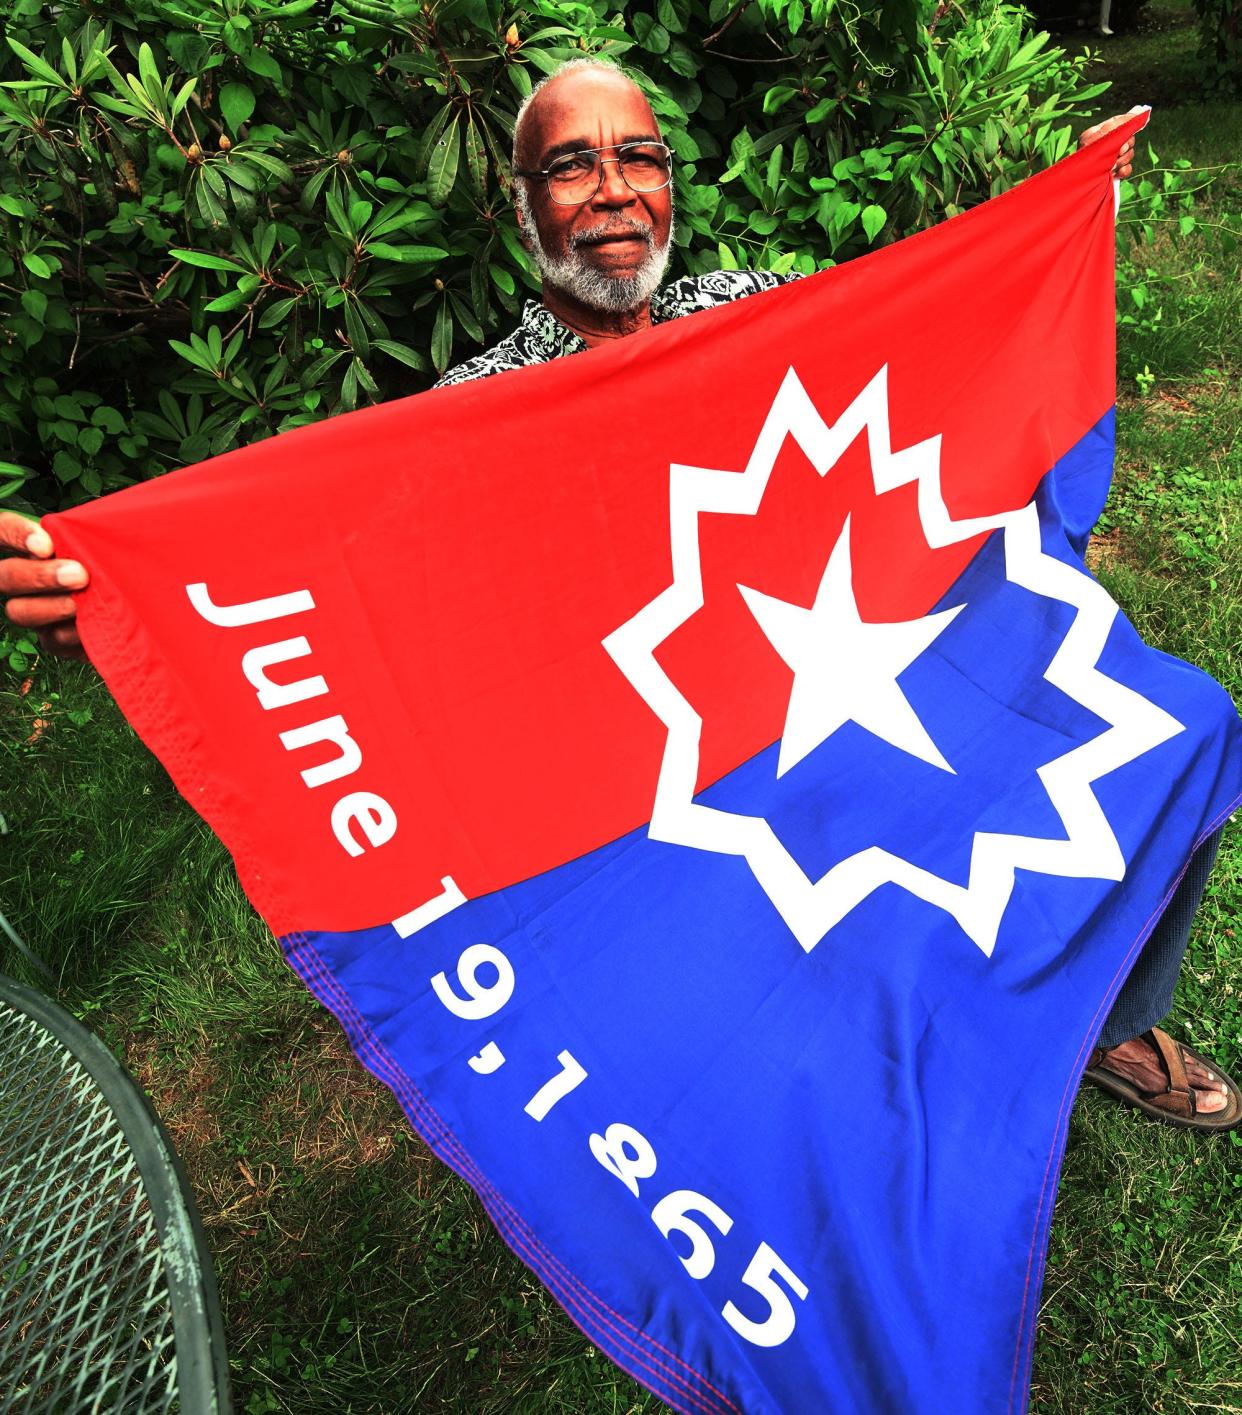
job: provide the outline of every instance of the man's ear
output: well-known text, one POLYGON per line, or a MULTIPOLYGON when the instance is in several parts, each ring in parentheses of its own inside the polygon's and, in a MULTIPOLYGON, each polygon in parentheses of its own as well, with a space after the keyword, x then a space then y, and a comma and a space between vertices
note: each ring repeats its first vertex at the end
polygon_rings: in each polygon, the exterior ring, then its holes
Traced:
MULTIPOLYGON (((519 229, 519 237, 521 245, 528 251, 533 251, 534 247, 528 231, 522 203, 514 199, 512 204, 519 229)), ((513 182, 520 180, 520 178, 515 178, 513 182)))

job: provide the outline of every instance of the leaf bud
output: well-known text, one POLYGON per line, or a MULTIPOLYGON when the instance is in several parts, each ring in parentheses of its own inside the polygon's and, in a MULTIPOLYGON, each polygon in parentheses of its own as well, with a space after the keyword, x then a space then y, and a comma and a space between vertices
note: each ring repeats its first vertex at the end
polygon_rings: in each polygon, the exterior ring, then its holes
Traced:
POLYGON ((516 23, 512 23, 505 32, 504 39, 506 45, 511 49, 518 47, 520 41, 519 32, 516 23))

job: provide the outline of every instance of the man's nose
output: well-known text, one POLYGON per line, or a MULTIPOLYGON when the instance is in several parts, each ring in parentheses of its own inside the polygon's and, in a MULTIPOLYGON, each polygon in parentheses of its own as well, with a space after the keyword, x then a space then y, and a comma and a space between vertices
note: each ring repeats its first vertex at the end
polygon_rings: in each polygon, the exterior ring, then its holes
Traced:
POLYGON ((625 181, 621 168, 621 161, 619 157, 601 157, 601 181, 592 203, 604 207, 613 207, 631 205, 635 199, 635 193, 625 181))

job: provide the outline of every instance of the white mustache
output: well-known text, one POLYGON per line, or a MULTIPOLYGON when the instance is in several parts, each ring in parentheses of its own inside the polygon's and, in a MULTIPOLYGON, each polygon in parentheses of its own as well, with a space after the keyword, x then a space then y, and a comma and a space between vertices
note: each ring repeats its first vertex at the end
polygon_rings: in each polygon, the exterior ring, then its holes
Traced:
POLYGON ((590 229, 573 233, 568 242, 570 251, 577 251, 581 246, 598 244, 619 237, 632 237, 641 240, 650 247, 654 242, 654 234, 652 228, 641 223, 626 221, 620 222, 612 221, 590 229))

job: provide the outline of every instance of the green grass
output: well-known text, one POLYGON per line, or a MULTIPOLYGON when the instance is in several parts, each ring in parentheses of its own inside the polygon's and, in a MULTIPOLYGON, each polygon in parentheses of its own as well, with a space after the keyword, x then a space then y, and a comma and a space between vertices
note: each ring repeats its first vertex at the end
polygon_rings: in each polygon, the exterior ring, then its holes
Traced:
MULTIPOLYGON (((239 891, 226 855, 141 749, 88 669, 42 664, 34 684, 0 690, 6 837, 0 907, 59 976, 67 1002, 118 1049, 153 1096, 187 1163, 217 1261, 239 1412, 566 1412, 617 1415, 663 1409, 590 1346, 495 1234, 472 1193, 428 1154, 388 1093, 353 1060, 339 1030, 288 970, 239 891)), ((1034 1363, 1035 1415, 1124 1415, 1242 1409, 1242 1142, 1204 1141, 1140 1121, 1092 1092, 1074 1110, 1034 1363)), ((1120 377, 1118 480, 1094 556, 1101 575, 1151 641, 1203 664, 1242 699, 1237 647, 1242 641, 1242 348, 1237 257, 1224 255, 1207 232, 1173 243, 1163 233, 1133 256, 1150 298, 1142 311, 1121 295, 1120 377)), ((1154 29, 1104 48, 1118 109, 1140 100, 1158 104, 1150 136, 1162 159, 1218 165, 1239 151, 1242 106, 1194 104, 1194 35, 1187 6, 1153 5, 1154 29)), ((1191 1041, 1242 1075, 1242 839, 1228 837, 1193 938, 1172 1024, 1191 1041)), ((1242 184, 1233 174, 1200 210, 1216 222, 1237 222, 1242 184)), ((15 953, 0 943, 0 966, 38 984, 15 953)))
MULTIPOLYGON (((225 851, 182 803, 158 765, 142 750, 89 669, 49 663, 25 694, 18 683, 1 692, 8 834, 4 902, 30 948, 56 966, 68 1004, 115 1047, 153 1098, 187 1165, 215 1256, 239 1410, 315 1412, 421 1410, 627 1413, 661 1408, 589 1345, 497 1236, 472 1193, 433 1158, 410 1129, 391 1095, 355 1062, 338 1027, 295 978, 241 894, 225 851), (39 718, 48 724, 33 743, 26 740, 39 718)), ((42 984, 12 951, 0 965, 37 986, 42 984)))
MULTIPOLYGON (((1076 1105, 1054 1222, 1033 1377, 1033 1415, 1131 1415, 1136 1412, 1242 1411, 1242 1145, 1236 1137, 1205 1143, 1163 1127, 1144 1125, 1094 1092, 1076 1105)), ((1213 244, 1210 231, 1174 242, 1164 233, 1130 253, 1149 298, 1143 312, 1119 289, 1119 310, 1134 321, 1119 330, 1118 474, 1092 558, 1104 582, 1150 641, 1206 667, 1242 701, 1242 299, 1237 256, 1213 244)), ((1166 166, 1181 157, 1204 169, 1235 162, 1242 147, 1242 103, 1196 102, 1196 37, 1191 6, 1152 4, 1144 31, 1103 45, 1101 71, 1115 86, 1102 101, 1107 112, 1150 101, 1154 114, 1144 136, 1166 166)), ((1242 1065, 1242 831, 1227 836, 1193 935, 1169 1027, 1238 1075, 1242 1065)), ((1242 170, 1235 165, 1219 176, 1198 214, 1235 230, 1242 224, 1242 170)))

